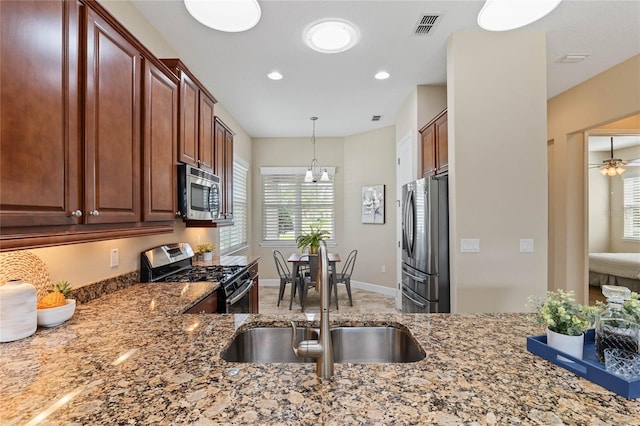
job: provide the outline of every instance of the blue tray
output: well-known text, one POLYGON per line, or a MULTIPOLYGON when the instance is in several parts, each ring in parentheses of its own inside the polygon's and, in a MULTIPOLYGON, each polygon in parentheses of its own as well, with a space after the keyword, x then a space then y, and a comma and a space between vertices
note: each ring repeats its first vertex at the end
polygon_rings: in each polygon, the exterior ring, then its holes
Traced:
POLYGON ((606 371, 604 364, 601 364, 595 354, 595 331, 592 329, 586 332, 582 360, 559 351, 547 345, 547 335, 527 337, 527 350, 532 353, 541 357, 578 375, 611 391, 628 399, 634 399, 640 397, 640 379, 630 381, 606 371))

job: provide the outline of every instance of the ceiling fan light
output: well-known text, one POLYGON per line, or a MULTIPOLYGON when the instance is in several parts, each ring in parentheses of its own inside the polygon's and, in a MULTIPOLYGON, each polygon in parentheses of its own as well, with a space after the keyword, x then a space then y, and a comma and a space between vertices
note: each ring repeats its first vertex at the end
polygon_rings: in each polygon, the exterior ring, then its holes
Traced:
POLYGON ((490 31, 506 31, 522 27, 532 23, 540 19, 545 16, 557 7, 561 0, 487 0, 478 15, 477 21, 479 26, 484 29, 490 31))
POLYGON ((621 166, 618 166, 616 169, 616 171, 618 175, 621 175, 627 170, 621 166))
POLYGON ((607 170, 608 177, 609 176, 615 176, 616 174, 616 168, 612 167, 609 167, 607 170))
POLYGON ((606 167, 604 167, 600 169, 599 172, 601 175, 606 176, 608 171, 606 167))
POLYGON ((207 27, 220 31, 227 32, 240 32, 248 30, 254 27, 260 19, 261 15, 261 9, 257 0, 184 0, 185 7, 192 17, 207 27))

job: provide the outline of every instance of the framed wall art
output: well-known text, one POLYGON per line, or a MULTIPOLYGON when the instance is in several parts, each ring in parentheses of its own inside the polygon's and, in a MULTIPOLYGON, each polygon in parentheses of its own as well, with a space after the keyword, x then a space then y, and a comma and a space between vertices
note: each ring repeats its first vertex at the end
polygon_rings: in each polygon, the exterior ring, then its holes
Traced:
POLYGON ((369 185, 362 187, 361 209, 362 223, 365 224, 385 224, 385 185, 369 185))

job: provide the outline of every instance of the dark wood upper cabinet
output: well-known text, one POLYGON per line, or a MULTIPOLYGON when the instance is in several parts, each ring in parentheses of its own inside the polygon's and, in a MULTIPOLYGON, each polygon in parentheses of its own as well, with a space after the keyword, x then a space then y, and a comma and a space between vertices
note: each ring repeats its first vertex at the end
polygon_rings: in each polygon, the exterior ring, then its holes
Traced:
POLYGON ((219 222, 221 225, 225 221, 232 225, 233 215, 233 140, 235 133, 221 120, 215 116, 215 174, 221 178, 222 193, 223 197, 222 201, 221 216, 219 222))
POLYGON ((176 188, 175 153, 177 137, 177 78, 99 4, 92 0, 23 1, 0 1, 0 77, 1 81, 0 132, 0 245, 1 251, 172 232, 175 218, 176 188), (143 130, 145 146, 143 159, 142 154, 143 130))
POLYGON ((87 13, 86 52, 87 56, 85 106, 85 201, 86 223, 138 222, 141 218, 140 192, 141 110, 141 54, 135 46, 122 36, 105 20, 90 8, 86 8, 87 13))
POLYGON ((422 155, 421 160, 421 176, 423 177, 445 173, 448 171, 448 131, 447 110, 444 110, 420 130, 422 155))
POLYGON ((178 132, 178 81, 176 77, 164 72, 157 66, 147 60, 144 69, 144 93, 143 168, 143 221, 162 221, 175 219, 177 208, 177 169, 176 164, 178 132))
POLYGON ((0 154, 0 223, 2 227, 57 225, 70 225, 82 222, 82 217, 72 215, 77 211, 81 212, 80 143, 78 76, 79 46, 79 2, 5 1, 0 3, 0 154))
POLYGON ((180 79, 179 108, 179 126, 178 157, 179 161, 201 168, 210 172, 214 172, 214 133, 213 124, 215 99, 179 59, 162 59, 161 61, 180 79))

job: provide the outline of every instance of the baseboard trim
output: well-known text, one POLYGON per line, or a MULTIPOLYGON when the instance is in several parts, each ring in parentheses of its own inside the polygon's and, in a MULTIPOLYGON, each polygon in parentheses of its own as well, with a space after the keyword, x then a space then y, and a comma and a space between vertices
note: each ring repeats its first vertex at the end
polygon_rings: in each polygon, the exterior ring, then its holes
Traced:
MULTIPOLYGON (((352 288, 360 289, 380 294, 386 297, 395 298, 396 296, 396 291, 394 288, 363 282, 352 280, 351 283, 352 288)), ((281 284, 279 279, 265 279, 259 278, 259 285, 262 286, 277 287, 281 284)))

